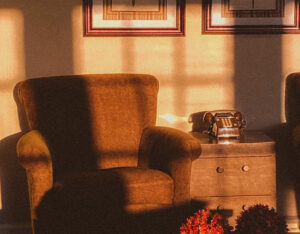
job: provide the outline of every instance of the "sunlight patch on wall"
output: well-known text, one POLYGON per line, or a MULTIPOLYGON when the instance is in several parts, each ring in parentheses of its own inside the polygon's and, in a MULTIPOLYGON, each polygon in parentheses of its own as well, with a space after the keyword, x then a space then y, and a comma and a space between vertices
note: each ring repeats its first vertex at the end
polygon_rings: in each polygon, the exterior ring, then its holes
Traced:
POLYGON ((177 116, 170 114, 164 114, 166 115, 161 115, 160 117, 168 122, 168 123, 173 124, 177 122, 184 122, 188 121, 188 118, 183 116, 177 116))
POLYGON ((202 35, 202 21, 201 14, 198 13, 202 11, 202 4, 187 4, 186 8, 189 13, 189 17, 186 17, 186 72, 188 76, 201 76, 205 77, 209 76, 232 75, 234 74, 234 51, 235 47, 233 35, 202 35))
MULTIPOLYGON (((10 135, 20 131, 17 112, 17 108, 13 96, 13 91, 14 87, 19 80, 24 79, 25 75, 24 56, 23 17, 22 13, 20 11, 13 9, 0 9, 0 26, 1 30, 0 43, 0 65, 1 63, 0 72, 0 140, 10 135)), ((0 210, 2 208, 1 186, 0 189, 0 210)))
POLYGON ((227 75, 234 75, 234 41, 232 37, 219 36, 217 37, 209 35, 205 35, 205 37, 187 37, 186 48, 187 52, 186 61, 186 71, 189 76, 196 74, 200 76, 202 75, 209 76, 217 75, 218 76, 226 74, 227 75), (205 54, 199 55, 199 51, 205 51, 205 54))
POLYGON ((0 75, 0 139, 19 131, 19 125, 16 105, 13 96, 13 89, 17 82, 25 78, 24 42, 23 29, 24 25, 22 12, 14 9, 0 9, 0 26, 1 30, 0 45, 0 65, 1 63, 0 75))
POLYGON ((198 87, 192 87, 188 89, 187 96, 188 113, 210 110, 227 109, 232 109, 234 105, 233 89, 234 89, 233 85, 234 84, 230 83, 226 85, 205 85, 198 87))
POLYGON ((161 125, 170 127, 179 129, 183 131, 189 131, 188 126, 188 117, 184 116, 180 116, 172 114, 164 114, 159 116, 160 122, 161 123, 157 125, 161 125))
POLYGON ((151 37, 146 37, 144 38, 136 38, 135 42, 135 46, 133 49, 134 55, 136 56, 135 63, 138 70, 144 73, 166 75, 171 75, 173 63, 172 58, 173 60, 172 54, 173 56, 173 49, 171 45, 173 38, 151 37))
POLYGON ((161 87, 158 97, 158 120, 157 118, 158 125, 161 125, 178 128, 184 131, 191 131, 191 126, 188 122, 188 118, 190 114, 202 111, 224 109, 234 109, 234 103, 233 90, 234 88, 232 82, 227 83, 229 84, 217 85, 211 84, 209 85, 185 87, 185 107, 178 111, 178 107, 176 113, 174 109, 176 106, 178 101, 174 95, 177 91, 172 87, 161 87))
POLYGON ((176 118, 175 118, 173 113, 174 111, 174 106, 173 89, 170 87, 160 87, 158 95, 157 112, 157 125, 168 126, 172 126, 175 122, 176 124, 176 118))
MULTIPOLYGON (((118 73, 123 72, 122 64, 122 60, 126 58, 126 54, 122 54, 123 46, 121 38, 117 37, 83 37, 82 16, 82 6, 79 5, 72 10, 73 44, 74 66, 74 74, 93 73, 118 73)), ((129 56, 127 59, 131 59, 129 56)))
MULTIPOLYGON (((23 78, 24 76, 24 53, 23 20, 23 16, 21 12, 17 10, 9 9, 0 9, 0 26, 1 30, 0 45, 0 59, 1 63, 0 78, 0 82, 8 82, 12 83, 11 79, 17 76, 23 78)), ((1 86, 0 89, 4 87, 1 86)))

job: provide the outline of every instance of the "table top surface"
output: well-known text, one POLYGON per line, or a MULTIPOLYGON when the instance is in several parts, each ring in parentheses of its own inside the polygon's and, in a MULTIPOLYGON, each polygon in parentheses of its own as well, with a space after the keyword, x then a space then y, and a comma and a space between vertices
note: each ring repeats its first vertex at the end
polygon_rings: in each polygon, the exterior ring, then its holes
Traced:
POLYGON ((202 158, 207 156, 208 157, 239 156, 260 156, 271 155, 275 154, 275 142, 270 138, 262 132, 254 131, 245 131, 239 140, 235 140, 230 142, 225 142, 219 143, 214 139, 210 139, 208 135, 200 132, 190 132, 190 134, 196 138, 201 142, 202 152, 201 151, 202 158))
MULTIPOLYGON (((256 131, 245 131, 240 138, 241 139, 235 139, 227 140, 226 139, 225 144, 234 144, 263 143, 274 143, 274 141, 272 139, 262 132, 256 131)), ((201 143, 202 144, 224 144, 223 142, 219 143, 216 139, 216 138, 209 137, 208 135, 201 132, 190 132, 191 135, 198 139, 201 143)))

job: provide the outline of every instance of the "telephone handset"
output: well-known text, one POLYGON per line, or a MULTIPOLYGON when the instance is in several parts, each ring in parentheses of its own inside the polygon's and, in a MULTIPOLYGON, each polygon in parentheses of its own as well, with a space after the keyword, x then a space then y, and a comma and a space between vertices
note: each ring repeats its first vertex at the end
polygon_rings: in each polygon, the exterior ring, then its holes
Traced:
POLYGON ((246 123, 241 113, 241 112, 234 110, 217 110, 219 111, 204 112, 203 117, 203 121, 204 125, 209 126, 207 130, 208 134, 215 137, 219 139, 226 138, 230 138, 239 139, 246 124, 246 123))

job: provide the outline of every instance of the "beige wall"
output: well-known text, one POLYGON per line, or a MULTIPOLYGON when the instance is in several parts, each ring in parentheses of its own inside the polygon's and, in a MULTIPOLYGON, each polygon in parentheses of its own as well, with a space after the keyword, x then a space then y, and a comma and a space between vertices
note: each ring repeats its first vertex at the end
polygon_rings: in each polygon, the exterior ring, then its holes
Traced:
POLYGON ((59 75, 66 74, 127 72, 155 74, 160 82, 160 86, 158 114, 158 124, 172 126, 185 130, 190 130, 191 126, 186 121, 190 113, 206 110, 236 108, 244 113, 247 120, 249 129, 259 129, 271 127, 284 121, 284 80, 287 74, 300 70, 300 56, 297 52, 300 48, 300 35, 294 35, 201 35, 201 3, 196 1, 188 1, 186 9, 186 37, 83 37, 82 14, 81 0, 64 1, 54 0, 45 0, 41 1, 27 0, 26 4, 19 0, 0 0, 0 60, 1 66, 0 73, 1 91, 0 110, 0 136, 4 137, 15 132, 19 131, 16 110, 12 97, 12 90, 15 83, 19 80, 31 77, 59 75))
POLYGON ((300 71, 300 35, 201 35, 201 2, 194 0, 187 0, 186 15, 186 37, 83 37, 82 14, 82 0, 0 0, 0 139, 4 138, 20 131, 15 103, 13 99, 13 88, 18 81, 32 77, 89 73, 119 73, 123 72, 148 73, 155 75, 160 80, 160 89, 158 103, 158 124, 176 127, 186 131, 192 128, 186 121, 190 113, 206 110, 237 108, 244 113, 248 124, 248 129, 265 129, 272 128, 284 121, 284 82, 287 75, 292 72, 300 71))

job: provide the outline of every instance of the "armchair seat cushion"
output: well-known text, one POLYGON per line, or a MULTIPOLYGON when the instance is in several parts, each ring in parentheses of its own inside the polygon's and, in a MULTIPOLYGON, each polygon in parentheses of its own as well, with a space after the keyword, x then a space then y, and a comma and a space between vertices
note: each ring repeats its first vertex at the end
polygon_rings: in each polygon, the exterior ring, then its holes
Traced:
POLYGON ((76 186, 79 190, 84 189, 88 186, 90 188, 94 188, 93 193, 99 193, 99 195, 115 193, 124 193, 122 194, 118 194, 118 197, 122 197, 122 204, 130 205, 128 210, 136 210, 134 205, 138 205, 138 211, 143 210, 143 206, 147 210, 151 204, 159 204, 159 206, 167 206, 173 204, 174 192, 174 183, 172 178, 168 175, 158 170, 152 169, 147 169, 128 167, 123 167, 124 168, 101 169, 103 170, 82 172, 74 174, 67 174, 57 179, 54 185, 55 188, 63 187, 63 188, 76 186))
POLYGON ((128 167, 126 168, 116 168, 106 170, 117 174, 121 178, 125 188, 125 198, 127 204, 137 204, 154 203, 171 204, 173 203, 174 185, 173 180, 170 176, 166 174, 161 171, 153 169, 149 169, 133 168, 128 167))

